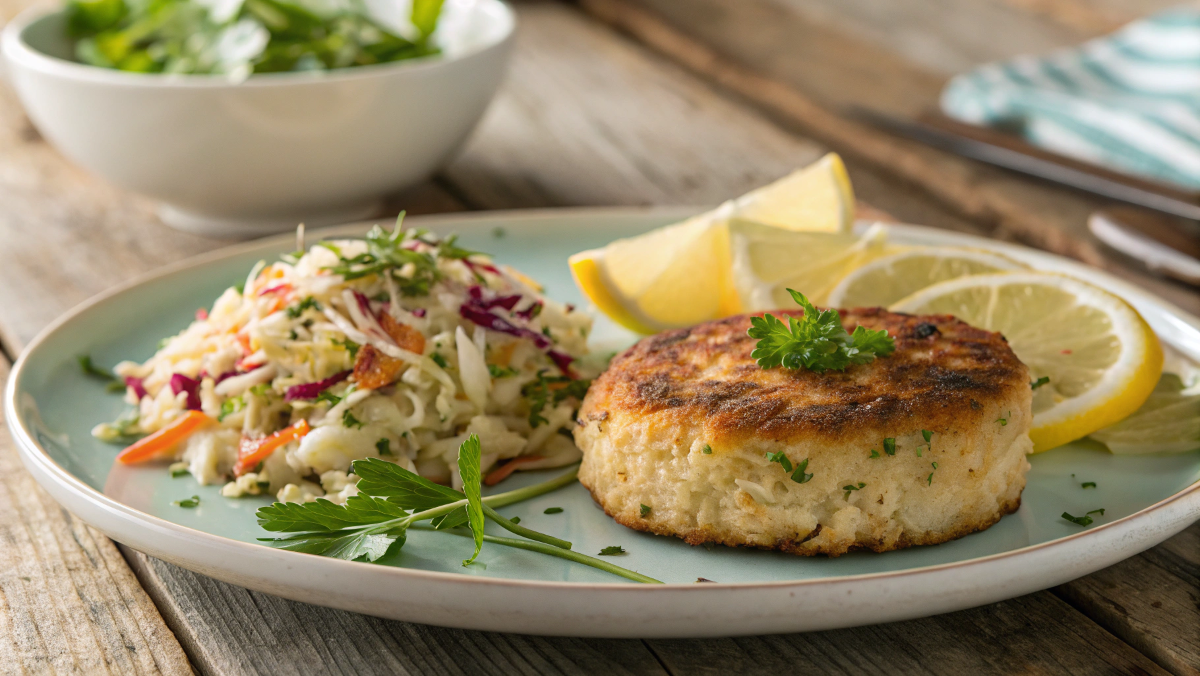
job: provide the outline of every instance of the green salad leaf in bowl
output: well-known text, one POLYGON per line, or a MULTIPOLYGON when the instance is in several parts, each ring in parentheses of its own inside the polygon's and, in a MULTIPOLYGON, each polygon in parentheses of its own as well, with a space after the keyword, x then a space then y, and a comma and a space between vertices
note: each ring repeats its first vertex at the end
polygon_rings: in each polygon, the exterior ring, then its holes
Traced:
POLYGON ((439 50, 430 38, 436 28, 444 0, 413 0, 410 14, 411 29, 403 31, 387 24, 371 12, 362 0, 320 3, 309 0, 67 0, 67 32, 75 42, 75 57, 85 64, 134 72, 188 74, 226 74, 236 79, 256 73, 326 70, 384 63, 437 54, 439 50))

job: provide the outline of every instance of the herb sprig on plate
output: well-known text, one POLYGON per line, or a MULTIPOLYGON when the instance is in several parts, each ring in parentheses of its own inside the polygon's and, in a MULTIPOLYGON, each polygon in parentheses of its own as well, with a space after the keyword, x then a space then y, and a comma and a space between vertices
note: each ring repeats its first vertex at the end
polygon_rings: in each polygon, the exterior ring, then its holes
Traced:
POLYGON ((805 312, 801 319, 786 315, 786 323, 772 314, 752 318, 748 335, 758 341, 752 356, 763 369, 779 366, 790 369, 804 368, 819 373, 829 370, 843 370, 852 364, 866 364, 878 357, 891 355, 895 348, 894 341, 885 330, 872 330, 858 325, 852 334, 846 331, 836 310, 819 310, 801 293, 789 288, 788 292, 805 312))
POLYGON ((479 555, 485 542, 524 549, 571 560, 639 582, 658 583, 655 579, 571 550, 571 543, 524 527, 496 512, 495 508, 521 502, 568 485, 576 480, 577 469, 541 484, 485 497, 481 495, 481 448, 478 436, 472 435, 460 446, 458 465, 464 484, 461 492, 430 481, 395 464, 374 458, 352 462, 352 471, 359 476, 359 494, 348 498, 344 506, 322 499, 306 503, 276 503, 258 510, 259 525, 269 531, 288 535, 259 539, 281 549, 353 560, 374 561, 405 546, 408 530, 435 530, 466 536, 474 540, 474 552, 462 563, 469 566, 479 555), (486 518, 523 539, 496 537, 483 532, 486 518))

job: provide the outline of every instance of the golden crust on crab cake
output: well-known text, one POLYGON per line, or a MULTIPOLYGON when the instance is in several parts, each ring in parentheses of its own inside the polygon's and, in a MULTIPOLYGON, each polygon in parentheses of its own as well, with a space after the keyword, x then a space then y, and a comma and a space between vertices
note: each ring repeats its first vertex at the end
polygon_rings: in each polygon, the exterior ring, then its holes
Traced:
MULTIPOLYGON (((748 337, 749 314, 647 337, 619 356, 592 386, 581 407, 573 436, 585 456, 578 476, 604 510, 619 523, 638 530, 681 537, 691 544, 709 543, 777 549, 802 555, 839 555, 853 549, 883 551, 950 540, 987 528, 1019 507, 1030 452, 1031 394, 1028 372, 1001 335, 972 327, 950 316, 912 316, 875 309, 840 310, 845 328, 886 329, 897 347, 892 355, 838 372, 760 368, 751 357, 756 341, 748 337), (801 483, 765 455, 782 451, 793 466, 807 460, 808 481, 801 483)), ((772 313, 802 316, 799 310, 772 313)))

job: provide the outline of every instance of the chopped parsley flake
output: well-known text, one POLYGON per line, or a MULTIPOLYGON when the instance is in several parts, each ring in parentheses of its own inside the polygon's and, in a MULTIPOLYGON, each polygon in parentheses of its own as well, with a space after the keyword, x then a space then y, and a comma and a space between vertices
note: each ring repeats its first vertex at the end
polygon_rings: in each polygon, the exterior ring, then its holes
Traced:
POLYGON ((923 438, 926 443, 930 443, 932 436, 933 432, 931 431, 922 429, 921 432, 923 438))
POLYGON ((1088 515, 1094 514, 1098 514, 1101 516, 1103 516, 1105 512, 1105 508, 1102 508, 1098 509, 1087 512, 1088 515))
POLYGON ((643 518, 647 517, 651 512, 652 508, 644 504, 640 504, 640 516, 643 518))
POLYGON ((803 484, 812 479, 813 474, 804 472, 808 464, 808 458, 804 459, 793 468, 792 464, 783 451, 772 452, 765 455, 769 462, 774 462, 779 463, 786 473, 790 474, 793 481, 803 484))
MULTIPOLYGON (((1006 426, 1008 423, 1008 417, 1002 417, 997 419, 997 423, 998 421, 1001 426, 1006 426)), ((1011 417, 1011 413, 1010 411, 1007 415, 1007 416, 1011 417)))
POLYGON ((431 360, 442 369, 448 368, 448 361, 439 353, 435 352, 430 355, 431 360))
POLYGON ((515 516, 510 519, 510 521, 514 524, 519 524, 520 522, 520 517, 516 516, 515 516))
POLYGON ((574 380, 565 376, 546 376, 546 369, 538 371, 537 380, 523 386, 521 391, 523 396, 529 401, 530 411, 528 418, 531 427, 535 428, 549 421, 541 414, 547 405, 556 406, 565 400, 571 398, 581 401, 584 397, 592 381, 587 379, 574 380))
POLYGON ((1081 483, 1081 488, 1087 489, 1088 488, 1096 488, 1096 483, 1094 482, 1085 482, 1081 483))
POLYGON ((345 410, 342 417, 342 422, 345 427, 361 429, 365 424, 365 423, 357 419, 350 410, 345 410))
POLYGON ((187 462, 177 462, 170 465, 169 469, 170 473, 173 478, 178 478, 189 474, 189 467, 187 462))
POLYGON ((1063 512, 1061 516, 1063 519, 1084 527, 1091 525, 1094 521, 1090 516, 1086 515, 1078 517, 1073 516, 1066 512, 1063 512))
POLYGON ((555 514, 562 513, 564 510, 560 507, 550 507, 544 510, 544 514, 550 515, 551 514, 555 514))
POLYGON ((881 457, 877 449, 871 449, 869 457, 873 459, 881 457))
POLYGON ((328 403, 331 408, 339 403, 343 397, 333 393, 331 389, 327 389, 320 392, 316 397, 315 402, 323 402, 328 403))
POLYGON ((493 364, 488 364, 489 375, 493 378, 502 378, 512 376, 518 374, 517 370, 511 367, 504 367, 493 364))
POLYGON ((193 495, 192 497, 175 501, 171 504, 183 508, 193 508, 199 505, 200 499, 198 495, 193 495))
MULTIPOLYGON (((931 485, 934 472, 931 472, 928 476, 927 481, 927 485, 931 485)), ((933 462, 932 465, 933 470, 937 470, 938 466, 937 462, 933 462)))
POLYGON ((306 310, 311 309, 319 311, 322 309, 320 303, 310 296, 309 296, 296 305, 287 308, 286 313, 286 317, 293 319, 299 318, 306 310))
POLYGON ((702 453, 705 454, 712 454, 712 449, 711 445, 707 444, 705 444, 702 449, 702 453))
POLYGON ((116 376, 110 372, 96 366, 89 355, 81 355, 77 357, 82 373, 88 376, 100 379, 107 382, 116 381, 116 376))
POLYGON ((390 439, 386 438, 381 438, 376 442, 375 447, 380 456, 394 456, 390 448, 390 439))
POLYGON ((245 407, 245 402, 242 396, 237 396, 226 400, 222 402, 220 411, 218 415, 218 421, 222 421, 228 416, 241 410, 245 407))
POLYGON ((886 454, 893 457, 896 453, 896 442, 895 438, 885 438, 883 441, 883 447, 886 454))
POLYGON ((844 499, 848 501, 849 498, 852 491, 856 491, 864 488, 866 484, 860 481, 857 485, 849 484, 842 487, 845 492, 844 499))
POLYGON ((1035 390, 1044 385, 1050 382, 1050 378, 1047 376, 1042 376, 1037 379, 1030 384, 1032 390, 1035 390))
POLYGON ((599 553, 599 555, 604 556, 625 555, 627 552, 620 546, 610 546, 602 549, 599 553))
POLYGON ((819 311, 804 295, 792 289, 787 289, 794 301, 804 309, 801 319, 786 315, 786 322, 771 314, 751 318, 751 326, 746 335, 758 341, 751 355, 764 370, 778 366, 791 369, 804 368, 819 373, 828 370, 843 370, 853 364, 868 364, 876 358, 891 355, 895 348, 894 341, 885 330, 871 330, 859 325, 851 335, 846 331, 836 310, 827 309, 819 311))
POLYGON ((339 346, 348 351, 351 359, 355 359, 360 348, 360 345, 349 339, 335 339, 331 339, 333 344, 339 346))

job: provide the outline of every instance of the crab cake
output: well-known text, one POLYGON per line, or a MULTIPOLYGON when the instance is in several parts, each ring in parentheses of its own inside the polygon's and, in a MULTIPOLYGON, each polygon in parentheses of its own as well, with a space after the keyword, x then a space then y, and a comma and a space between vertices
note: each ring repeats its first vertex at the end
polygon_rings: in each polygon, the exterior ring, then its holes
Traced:
MULTIPOLYGON (((845 328, 886 329, 897 347, 892 355, 838 372, 760 368, 751 357, 756 341, 748 337, 749 314, 649 336, 613 360, 608 370, 593 384, 580 409, 574 436, 585 456, 578 477, 609 515, 628 528, 681 537, 691 544, 713 543, 774 549, 805 555, 839 555, 853 549, 887 550, 946 541, 987 528, 1019 507, 1030 452, 1031 392, 1028 371, 999 334, 975 328, 949 316, 913 316, 874 309, 839 311, 845 328)), ((772 312, 803 316, 801 310, 772 312)))

